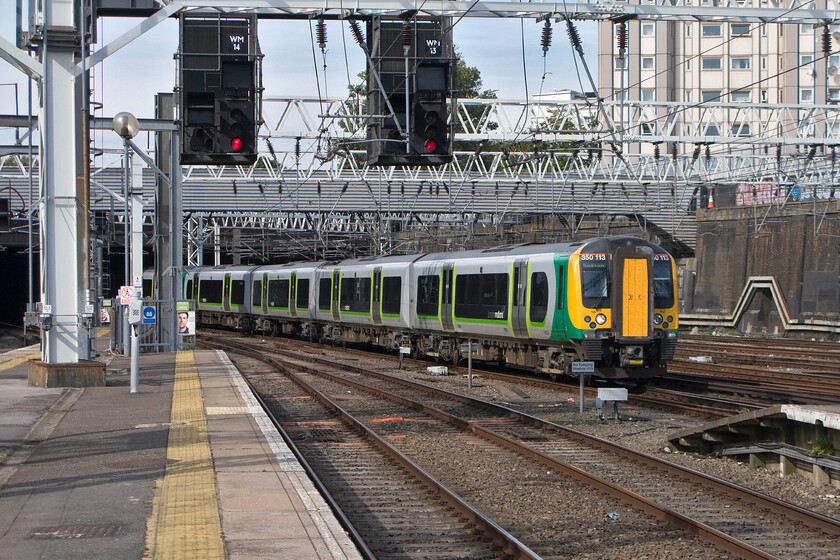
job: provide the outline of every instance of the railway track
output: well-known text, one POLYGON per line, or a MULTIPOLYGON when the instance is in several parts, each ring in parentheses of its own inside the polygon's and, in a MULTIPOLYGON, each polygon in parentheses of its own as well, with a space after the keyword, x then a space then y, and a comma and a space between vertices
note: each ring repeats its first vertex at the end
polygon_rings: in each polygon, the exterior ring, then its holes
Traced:
MULTIPOLYGON (((450 460, 441 461, 441 446, 452 453, 464 444, 458 438, 480 437, 481 457, 498 455, 503 448, 537 462, 551 473, 559 472, 582 481, 646 513, 695 534, 732 554, 746 558, 840 558, 840 552, 835 551, 840 524, 836 521, 647 455, 501 407, 367 370, 322 360, 313 368, 311 356, 303 360, 286 356, 277 359, 286 368, 308 376, 326 393, 348 401, 344 404, 362 418, 366 416, 370 427, 388 437, 420 464, 434 471, 449 485, 471 496, 488 494, 457 475, 450 460), (451 431, 455 426, 462 431, 459 436, 435 442, 421 440, 419 434, 451 431), (413 426, 423 426, 407 438, 405 418, 412 418, 413 426), (347 398, 348 391, 376 394, 377 398, 347 398), (372 414, 369 410, 371 400, 383 403, 372 414), (447 429, 437 426, 440 421, 447 421, 447 429)), ((513 520, 511 531, 537 552, 543 552, 544 534, 539 540, 513 520)), ((558 484, 557 475, 550 475, 553 482, 528 479, 542 491, 558 484)), ((551 545, 550 550, 569 550, 560 542, 551 545)), ((241 343, 226 342, 228 349, 243 348, 241 343)))
POLYGON ((735 395, 750 396, 767 404, 794 402, 809 404, 840 404, 840 349, 832 343, 778 339, 758 339, 728 336, 722 337, 690 335, 681 339, 676 359, 668 363, 668 376, 658 380, 665 387, 683 386, 735 395), (700 356, 711 358, 712 363, 690 360, 700 356))
MULTIPOLYGON (((250 376, 249 383, 263 406, 320 489, 339 513, 365 558, 376 559, 450 558, 503 559, 535 559, 540 558, 488 518, 453 494, 379 436, 367 428, 298 376, 283 375, 277 371, 283 367, 269 358, 267 362, 274 368, 250 376)), ((240 348, 237 352, 266 360, 259 353, 240 348)))
MULTIPOLYGON (((754 399, 738 398, 705 394, 705 388, 699 388, 695 391, 649 385, 643 393, 629 393, 628 404, 679 413, 707 419, 720 419, 747 410, 757 410, 767 405, 754 399)), ((577 382, 550 379, 533 375, 524 371, 505 372, 480 366, 474 364, 473 373, 483 378, 556 390, 557 388, 574 392, 580 391, 577 382)), ((291 349, 305 347, 327 351, 334 349, 334 346, 315 342, 304 342, 283 337, 270 337, 273 342, 291 349)), ((372 352, 347 346, 341 350, 349 356, 356 356, 361 360, 368 360, 373 356, 382 357, 382 352, 372 352)), ((449 365, 451 375, 467 375, 467 367, 449 365)), ((424 368, 428 362, 405 357, 405 364, 424 368)), ((584 387, 586 398, 594 400, 597 395, 597 387, 584 387)), ((229 331, 202 329, 207 333, 230 335, 229 331)), ((728 395, 732 394, 732 390, 727 390, 728 395)), ((697 387, 698 383, 690 386, 697 387)), ((701 382, 708 383, 708 379, 701 382)))

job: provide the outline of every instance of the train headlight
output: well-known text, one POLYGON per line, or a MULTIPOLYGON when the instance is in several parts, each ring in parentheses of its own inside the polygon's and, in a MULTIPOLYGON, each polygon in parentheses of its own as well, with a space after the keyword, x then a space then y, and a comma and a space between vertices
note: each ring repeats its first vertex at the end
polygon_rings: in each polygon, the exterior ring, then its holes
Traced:
POLYGON ((663 318, 661 314, 657 313, 655 313, 653 317, 654 325, 658 325, 662 324, 663 320, 663 318))
POLYGON ((667 318, 667 322, 669 323, 672 323, 673 321, 673 317, 669 315, 667 318))
POLYGON ((592 320, 590 316, 589 317, 588 315, 584 317, 584 322, 587 323, 591 323, 592 320))
POLYGON ((666 329, 668 328, 669 324, 668 322, 664 322, 662 325, 663 328, 666 329))
POLYGON ((604 325, 606 322, 606 316, 602 313, 598 313, 595 318, 595 322, 599 325, 604 325))

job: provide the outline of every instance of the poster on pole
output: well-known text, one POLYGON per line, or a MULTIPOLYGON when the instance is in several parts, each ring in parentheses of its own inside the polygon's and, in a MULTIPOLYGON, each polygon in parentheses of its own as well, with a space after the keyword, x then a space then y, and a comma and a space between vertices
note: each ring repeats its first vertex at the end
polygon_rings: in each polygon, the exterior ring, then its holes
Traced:
POLYGON ((195 336, 195 312, 193 311, 178 310, 178 332, 179 336, 195 336))

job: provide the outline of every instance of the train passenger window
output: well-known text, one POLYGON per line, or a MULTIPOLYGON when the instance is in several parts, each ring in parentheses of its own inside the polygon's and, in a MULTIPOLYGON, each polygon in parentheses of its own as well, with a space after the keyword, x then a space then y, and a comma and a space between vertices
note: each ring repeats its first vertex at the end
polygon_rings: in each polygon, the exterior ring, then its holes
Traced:
POLYGON ((200 299, 201 303, 205 303, 221 305, 222 301, 222 280, 201 280, 199 287, 200 293, 200 299))
POLYGON ((231 305, 236 305, 240 306, 244 305, 245 295, 244 297, 245 288, 245 284, 244 280, 233 280, 231 286, 230 301, 231 305))
POLYGON ((254 280, 252 288, 252 307, 261 307, 262 303, 262 280, 254 280))
POLYGON ((143 297, 148 298, 153 298, 153 282, 152 278, 142 278, 142 291, 143 297))
POLYGON ((309 279, 298 279, 297 285, 296 302, 296 307, 299 309, 304 309, 308 308, 309 302, 309 279))
POLYGON ((418 281, 416 311, 417 315, 426 318, 437 318, 438 314, 438 306, 440 279, 438 275, 426 275, 418 277, 418 281))
POLYGON ((341 278, 340 304, 342 312, 370 313, 371 305, 371 278, 350 278, 341 278))
POLYGON ((319 311, 331 311, 331 293, 332 287, 330 278, 320 278, 319 284, 318 307, 319 311))
POLYGON ((289 299, 289 285, 290 283, 288 279, 269 279, 268 298, 268 306, 275 308, 288 309, 289 299))
POLYGON ((547 310, 549 295, 547 275, 543 272, 534 272, 531 276, 530 305, 529 313, 531 323, 541 323, 545 321, 547 310))
POLYGON ((401 295, 401 277, 384 277, 382 281, 382 314, 399 315, 400 311, 401 295))
POLYGON ((505 273, 499 274, 467 274, 457 275, 455 284, 455 317, 491 320, 507 320, 508 289, 509 275, 505 273))
POLYGON ((654 308, 669 308, 674 306, 674 291, 671 262, 670 257, 657 255, 654 261, 653 273, 654 279, 654 308))
POLYGON ((192 299, 193 295, 193 280, 189 279, 186 284, 185 299, 192 299))
POLYGON ((591 308, 608 307, 610 304, 609 299, 609 295, 610 286, 607 260, 581 260, 581 277, 583 296, 583 306, 591 308))

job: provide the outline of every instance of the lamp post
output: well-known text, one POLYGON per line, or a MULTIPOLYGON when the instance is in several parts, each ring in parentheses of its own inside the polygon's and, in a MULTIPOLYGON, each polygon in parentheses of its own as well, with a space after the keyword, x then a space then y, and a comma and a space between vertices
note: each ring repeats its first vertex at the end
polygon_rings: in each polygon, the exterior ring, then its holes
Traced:
MULTIPOLYGON (((124 176, 125 216, 124 223, 125 263, 125 285, 136 283, 132 280, 137 273, 137 268, 142 266, 141 263, 134 262, 134 253, 130 238, 131 186, 130 141, 139 131, 139 122, 130 112, 120 112, 113 119, 113 130, 123 138, 124 148, 124 176)), ((131 359, 130 380, 130 393, 136 393, 138 389, 139 345, 139 339, 136 327, 129 327, 129 313, 123 313, 123 353, 129 348, 129 329, 131 329, 130 354, 131 359)))

